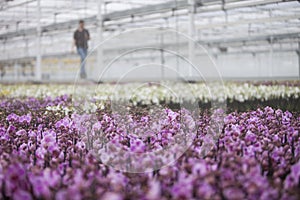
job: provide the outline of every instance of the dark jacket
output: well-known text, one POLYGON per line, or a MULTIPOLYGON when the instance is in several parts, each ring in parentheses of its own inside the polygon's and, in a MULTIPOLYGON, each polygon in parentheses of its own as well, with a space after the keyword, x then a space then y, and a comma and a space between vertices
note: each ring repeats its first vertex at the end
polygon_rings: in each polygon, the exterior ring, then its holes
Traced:
POLYGON ((79 47, 87 49, 88 47, 88 41, 90 38, 90 37, 89 33, 87 29, 82 29, 84 30, 80 31, 77 29, 74 33, 74 38, 76 47, 79 48, 79 47))

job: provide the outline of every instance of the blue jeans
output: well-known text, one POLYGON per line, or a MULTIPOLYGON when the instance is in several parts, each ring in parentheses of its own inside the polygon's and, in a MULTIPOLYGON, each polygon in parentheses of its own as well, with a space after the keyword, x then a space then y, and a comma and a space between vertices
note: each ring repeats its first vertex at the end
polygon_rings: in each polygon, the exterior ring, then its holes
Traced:
POLYGON ((87 50, 86 48, 78 47, 77 50, 78 54, 79 54, 81 59, 80 70, 80 75, 81 77, 85 77, 86 76, 85 65, 86 60, 85 62, 85 60, 87 56, 87 50))

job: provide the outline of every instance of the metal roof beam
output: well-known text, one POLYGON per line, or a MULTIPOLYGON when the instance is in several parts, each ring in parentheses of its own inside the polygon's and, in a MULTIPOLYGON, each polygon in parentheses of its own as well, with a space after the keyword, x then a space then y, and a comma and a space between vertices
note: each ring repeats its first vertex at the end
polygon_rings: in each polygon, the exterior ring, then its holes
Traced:
MULTIPOLYGON (((224 39, 218 40, 213 40, 203 41, 199 40, 198 43, 201 45, 209 46, 210 47, 227 46, 229 47, 234 45, 232 44, 241 43, 246 43, 256 41, 256 42, 263 41, 270 41, 272 37, 272 42, 277 43, 278 41, 282 41, 286 39, 295 39, 295 42, 299 42, 300 36, 300 32, 294 32, 296 33, 276 34, 271 36, 269 35, 255 36, 245 37, 235 38, 223 40, 224 39)), ((33 59, 32 60, 36 57, 31 57, 27 56, 27 57, 4 59, 2 61, 0 57, 0 63, 4 63, 8 62, 8 63, 12 61, 12 59, 15 61, 20 61, 33 59)), ((56 54, 51 54, 43 55, 43 58, 56 57, 74 56, 74 54, 66 53, 60 53, 56 54)), ((187 43, 167 43, 164 45, 167 49, 169 45, 170 46, 186 44, 187 43)), ((118 47, 117 51, 118 50, 123 49, 121 50, 131 49, 135 47, 135 46, 130 46, 132 47, 118 47)), ((109 48, 104 50, 105 52, 110 51, 114 51, 117 49, 113 48, 109 48)), ((255 45, 259 47, 259 44, 255 45)), ((138 47, 137 43, 136 47, 138 47)))
MULTIPOLYGON (((109 21, 116 20, 128 17, 137 16, 147 15, 151 14, 158 13, 175 10, 183 9, 188 7, 188 5, 187 0, 182 0, 177 2, 177 3, 173 1, 165 3, 154 5, 145 6, 138 8, 130 9, 122 11, 117 11, 112 13, 104 14, 103 17, 103 21, 109 21)), ((59 23, 53 24, 45 26, 42 27, 42 32, 53 31, 53 30, 64 29, 68 29, 73 28, 77 26, 78 20, 68 20, 70 21, 59 23)), ((2 34, 0 34, 0 40, 20 36, 32 35, 36 32, 36 28, 28 28, 30 29, 26 29, 15 32, 10 32, 2 34)), ((220 0, 197 0, 197 4, 209 3, 214 2, 220 2, 220 0)), ((84 19, 87 23, 95 23, 96 21, 96 16, 92 16, 84 19)))
MULTIPOLYGON (((173 1, 165 3, 154 5, 145 6, 137 8, 105 14, 103 16, 103 21, 110 21, 122 19, 135 16, 140 16, 166 12, 174 10, 187 9, 189 5, 188 4, 187 0, 182 0, 177 2, 177 3, 173 1)), ((297 1, 295 0, 260 0, 252 1, 254 0, 231 1, 230 2, 225 1, 225 5, 222 5, 222 0, 197 0, 196 3, 197 8, 197 12, 202 12, 205 10, 205 12, 209 11, 213 11, 225 9, 232 9, 251 6, 265 5, 267 4, 283 2, 292 1, 297 1), (209 7, 211 5, 217 5, 210 8, 204 8, 205 4, 209 7)), ((78 20, 68 20, 70 21, 53 24, 48 25, 42 27, 42 32, 46 32, 60 30, 67 30, 71 28, 75 28, 77 26, 78 20)), ((29 35, 30 36, 36 33, 36 28, 30 28, 22 30, 0 34, 0 40, 4 40, 10 38, 21 36, 25 36, 29 35)), ((96 16, 94 16, 83 19, 88 23, 96 25, 96 16)))

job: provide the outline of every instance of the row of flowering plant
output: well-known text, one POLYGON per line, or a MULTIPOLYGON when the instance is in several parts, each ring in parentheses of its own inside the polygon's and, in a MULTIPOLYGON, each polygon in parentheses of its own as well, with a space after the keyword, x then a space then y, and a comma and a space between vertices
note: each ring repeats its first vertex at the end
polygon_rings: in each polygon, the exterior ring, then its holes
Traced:
POLYGON ((263 84, 257 85, 249 83, 235 83, 229 82, 224 84, 214 83, 196 83, 192 84, 184 83, 164 82, 157 84, 144 84, 141 88, 141 85, 136 83, 120 84, 113 84, 87 85, 21 85, 0 85, 0 95, 7 97, 29 97, 44 98, 55 97, 65 95, 70 95, 74 98, 83 98, 90 100, 92 99, 102 101, 112 100, 113 99, 121 101, 129 101, 133 103, 133 105, 142 104, 158 104, 162 102, 169 103, 182 103, 182 101, 195 101, 195 100, 206 103, 212 101, 223 101, 228 100, 229 102, 234 101, 242 102, 257 99, 261 101, 265 101, 278 98, 283 99, 298 99, 300 95, 300 89, 298 85, 284 84, 263 84))
MULTIPOLYGON (((76 110, 70 96, 66 95, 51 97, 60 93, 54 86, 23 86, 23 90, 9 85, 6 96, 0 100, 0 199, 30 200, 35 199, 111 199, 216 199, 268 199, 296 200, 300 198, 300 118, 299 114, 268 107, 240 113, 233 112, 222 118, 223 124, 218 135, 213 133, 211 122, 214 116, 205 111, 200 115, 183 108, 176 111, 163 108, 152 113, 144 107, 126 107, 127 113, 123 115, 113 112, 101 104, 95 104, 94 115, 76 110), (154 152, 168 152, 164 156, 154 152), (30 97, 31 92, 36 97, 30 97)), ((285 95, 298 95, 298 90, 284 86, 285 95)))

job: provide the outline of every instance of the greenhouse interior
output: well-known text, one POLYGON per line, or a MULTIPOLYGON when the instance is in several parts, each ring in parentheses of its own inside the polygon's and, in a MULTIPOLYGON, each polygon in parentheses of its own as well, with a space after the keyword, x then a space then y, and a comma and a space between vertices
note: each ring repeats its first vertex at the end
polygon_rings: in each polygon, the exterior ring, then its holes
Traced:
POLYGON ((300 200, 300 0, 43 0, 0 0, 0 199, 33 200, 39 199, 72 200, 88 199, 119 200, 143 199, 148 200, 186 199, 223 200, 300 200))

